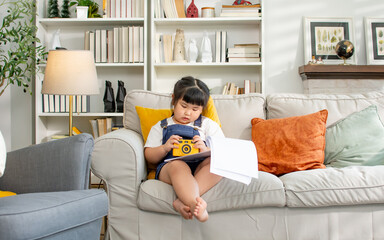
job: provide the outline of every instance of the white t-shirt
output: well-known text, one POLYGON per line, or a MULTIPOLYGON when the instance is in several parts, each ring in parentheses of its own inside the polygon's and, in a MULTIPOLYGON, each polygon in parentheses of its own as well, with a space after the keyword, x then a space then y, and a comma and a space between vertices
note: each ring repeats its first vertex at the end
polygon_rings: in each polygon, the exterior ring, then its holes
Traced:
MULTIPOLYGON (((224 135, 219 125, 214 121, 209 118, 202 116, 202 122, 201 127, 196 127, 199 132, 201 139, 205 141, 207 136, 213 136, 224 137, 224 135)), ((151 129, 144 147, 157 147, 161 145, 162 145, 163 132, 163 128, 161 126, 161 121, 160 121, 154 125, 151 129)), ((172 117, 171 117, 167 119, 168 125, 168 126, 171 125, 175 124, 172 117)), ((194 127, 193 122, 188 124, 186 125, 189 126, 194 127)))

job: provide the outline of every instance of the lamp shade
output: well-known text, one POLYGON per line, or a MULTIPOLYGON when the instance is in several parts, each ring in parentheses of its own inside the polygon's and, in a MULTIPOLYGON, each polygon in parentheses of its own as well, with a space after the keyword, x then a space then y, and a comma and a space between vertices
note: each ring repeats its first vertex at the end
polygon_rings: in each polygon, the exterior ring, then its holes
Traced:
POLYGON ((48 53, 47 67, 46 66, 43 84, 41 93, 44 94, 69 95, 88 95, 99 94, 99 90, 97 78, 96 67, 95 68, 93 53, 89 51, 77 50, 53 50, 48 53))

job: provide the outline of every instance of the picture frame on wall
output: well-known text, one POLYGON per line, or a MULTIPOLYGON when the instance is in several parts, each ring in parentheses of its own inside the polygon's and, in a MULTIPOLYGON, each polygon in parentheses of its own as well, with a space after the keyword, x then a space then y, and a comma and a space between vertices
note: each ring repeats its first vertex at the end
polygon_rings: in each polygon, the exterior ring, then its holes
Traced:
POLYGON ((365 33, 366 49, 367 65, 373 65, 384 64, 384 18, 376 18, 364 17, 365 33))
MULTIPOLYGON (((353 18, 351 17, 336 18, 312 17, 303 17, 304 35, 304 56, 305 64, 312 60, 313 56, 317 61, 320 57, 324 64, 341 64, 345 62, 337 56, 335 50, 337 43, 342 40, 349 40, 355 45, 353 18)), ((352 57, 347 60, 347 64, 356 64, 356 53, 352 57)))

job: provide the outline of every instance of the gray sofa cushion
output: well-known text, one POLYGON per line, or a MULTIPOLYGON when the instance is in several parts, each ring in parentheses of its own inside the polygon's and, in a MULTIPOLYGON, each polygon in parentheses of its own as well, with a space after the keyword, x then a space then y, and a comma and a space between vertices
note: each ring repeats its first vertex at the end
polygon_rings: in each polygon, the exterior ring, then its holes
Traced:
MULTIPOLYGON (((274 175, 264 172, 259 172, 259 179, 253 179, 249 186, 244 184, 227 179, 223 179, 215 186, 202 196, 207 202, 209 212, 236 209, 242 209, 256 207, 265 207, 270 206, 279 207, 283 207, 286 201, 282 182, 274 175)), ((173 209, 172 204, 176 197, 174 192, 172 186, 157 180, 146 180, 140 187, 138 198, 138 205, 140 209, 149 211, 175 214, 179 214, 173 209)))
POLYGON ((384 166, 354 166, 356 167, 337 168, 333 168, 310 170, 290 173, 280 177, 285 187, 286 191, 287 207, 321 207, 347 205, 372 204, 384 202, 384 166))
MULTIPOLYGON (((65 230, 78 227, 87 224, 103 217, 107 211, 107 197, 103 190, 91 189, 93 190, 80 190, 60 192, 34 193, 22 194, 10 197, 0 198, 0 227, 1 239, 38 239, 57 234, 65 230)), ((98 235, 97 230, 95 233, 98 235)))

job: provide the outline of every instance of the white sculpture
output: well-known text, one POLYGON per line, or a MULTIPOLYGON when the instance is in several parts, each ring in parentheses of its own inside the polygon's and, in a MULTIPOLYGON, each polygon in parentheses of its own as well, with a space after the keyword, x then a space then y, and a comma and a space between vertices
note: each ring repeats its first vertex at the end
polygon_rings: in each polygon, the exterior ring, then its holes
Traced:
POLYGON ((183 63, 181 62, 186 62, 185 57, 185 48, 184 44, 185 40, 184 35, 184 31, 181 29, 177 29, 176 32, 175 40, 174 45, 174 49, 173 56, 174 62, 183 63))
POLYGON ((201 49, 201 61, 204 63, 211 63, 212 61, 212 52, 210 40, 208 37, 208 33, 206 32, 204 32, 204 36, 202 40, 201 49))
POLYGON ((60 29, 57 29, 54 33, 51 39, 50 46, 50 50, 56 50, 57 48, 61 48, 60 37, 60 29))
POLYGON ((191 39, 190 42, 188 52, 188 59, 190 63, 196 63, 196 62, 198 55, 198 49, 196 44, 196 40, 195 39, 191 39))

